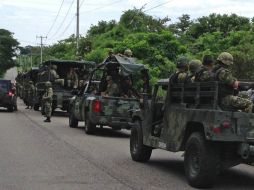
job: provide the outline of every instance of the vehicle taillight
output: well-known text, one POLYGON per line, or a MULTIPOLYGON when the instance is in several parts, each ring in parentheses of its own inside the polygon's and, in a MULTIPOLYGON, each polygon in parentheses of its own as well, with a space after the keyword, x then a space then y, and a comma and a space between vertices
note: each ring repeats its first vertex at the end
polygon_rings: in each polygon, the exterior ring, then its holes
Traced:
POLYGON ((222 127, 226 129, 229 129, 231 126, 229 121, 225 121, 222 123, 222 127))
POLYGON ((7 96, 13 96, 13 94, 10 90, 8 93, 7 91, 7 96))
POLYGON ((221 131, 220 127, 213 127, 212 130, 215 134, 219 134, 221 131))
POLYGON ((101 110, 101 102, 98 100, 94 100, 92 104, 92 111, 96 113, 99 113, 101 110))

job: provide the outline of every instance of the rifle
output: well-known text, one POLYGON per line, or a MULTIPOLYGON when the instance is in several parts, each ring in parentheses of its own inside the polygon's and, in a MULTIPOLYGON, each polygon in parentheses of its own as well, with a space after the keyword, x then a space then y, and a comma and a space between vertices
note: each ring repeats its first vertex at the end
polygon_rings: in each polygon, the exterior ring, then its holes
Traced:
POLYGON ((238 87, 240 91, 246 91, 250 89, 254 89, 254 82, 249 82, 239 81, 239 87, 238 87))

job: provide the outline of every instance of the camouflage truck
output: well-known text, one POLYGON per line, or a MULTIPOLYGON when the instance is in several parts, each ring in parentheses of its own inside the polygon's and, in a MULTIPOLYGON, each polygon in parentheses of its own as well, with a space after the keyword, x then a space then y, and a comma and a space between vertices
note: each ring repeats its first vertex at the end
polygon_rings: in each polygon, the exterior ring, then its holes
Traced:
POLYGON ((217 92, 221 84, 217 82, 182 84, 170 84, 169 79, 164 79, 158 81, 154 88, 153 95, 151 101, 144 97, 144 108, 133 114, 133 126, 131 131, 130 144, 130 151, 132 159, 139 162, 145 162, 149 160, 153 149, 161 149, 173 152, 184 151, 184 160, 185 174, 190 185, 198 188, 211 187, 215 182, 217 174, 226 169, 242 163, 253 163, 254 157, 254 114, 242 112, 237 110, 223 108, 219 103, 220 97, 217 92))
POLYGON ((41 106, 42 102, 42 97, 45 91, 45 82, 49 80, 52 84, 53 92, 53 96, 52 111, 53 111, 57 108, 59 108, 64 111, 68 111, 69 105, 70 100, 73 95, 72 93, 74 89, 67 86, 67 79, 66 79, 68 71, 72 68, 77 70, 76 71, 78 76, 78 82, 85 80, 86 80, 86 76, 88 76, 88 72, 94 68, 95 67, 95 63, 90 61, 83 61, 63 60, 50 60, 43 62, 40 68, 39 76, 38 77, 38 81, 35 86, 36 88, 36 92, 34 108, 37 112, 41 106), (59 77, 58 81, 52 79, 53 77, 51 76, 50 67, 53 65, 57 66, 56 72, 59 77))
POLYGON ((19 91, 19 95, 21 99, 22 98, 24 103, 27 105, 29 100, 28 99, 28 95, 29 81, 33 81, 34 83, 34 84, 38 81, 38 77, 39 69, 38 67, 34 67, 32 68, 28 71, 22 74, 19 80, 18 84, 19 88, 20 88, 21 85, 22 87, 22 88, 17 91, 19 91))
POLYGON ((89 81, 86 85, 85 90, 80 92, 78 95, 74 96, 70 103, 69 126, 72 127, 77 127, 79 121, 86 121, 84 126, 86 134, 91 134, 95 132, 96 125, 103 127, 104 126, 108 126, 115 130, 130 129, 131 125, 132 114, 134 110, 139 109, 139 98, 137 97, 128 98, 120 96, 105 96, 101 94, 104 90, 103 91, 104 80, 109 73, 116 69, 119 72, 114 79, 120 81, 124 75, 129 75, 136 74, 145 69, 144 65, 136 63, 135 59, 128 58, 123 56, 117 56, 116 54, 115 59, 116 62, 105 62, 101 64, 91 73, 89 81))

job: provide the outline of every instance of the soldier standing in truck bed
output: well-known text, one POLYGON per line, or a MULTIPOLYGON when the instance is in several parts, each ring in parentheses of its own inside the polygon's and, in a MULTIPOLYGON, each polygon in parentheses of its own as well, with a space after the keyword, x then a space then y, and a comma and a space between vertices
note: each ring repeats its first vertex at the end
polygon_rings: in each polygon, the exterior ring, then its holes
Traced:
POLYGON ((195 75, 195 82, 205 82, 212 81, 214 78, 212 71, 214 63, 213 57, 210 55, 205 55, 203 58, 202 62, 202 66, 198 69, 195 75))
POLYGON ((172 76, 171 74, 170 80, 172 84, 180 83, 184 83, 187 82, 188 78, 188 67, 189 61, 186 57, 182 56, 178 58, 176 64, 177 70, 172 76))

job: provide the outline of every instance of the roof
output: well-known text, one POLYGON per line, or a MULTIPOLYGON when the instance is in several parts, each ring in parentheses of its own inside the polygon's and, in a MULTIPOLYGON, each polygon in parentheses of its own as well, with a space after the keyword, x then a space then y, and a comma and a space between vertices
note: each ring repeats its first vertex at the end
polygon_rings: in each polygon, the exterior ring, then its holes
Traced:
POLYGON ((130 74, 139 72, 143 70, 147 70, 146 66, 143 64, 141 64, 137 63, 137 59, 135 58, 131 58, 124 56, 119 55, 115 55, 116 61, 118 62, 105 62, 101 65, 105 65, 106 66, 112 64, 119 64, 119 65, 121 68, 121 73, 124 75, 128 75, 130 74))
POLYGON ((96 63, 91 61, 82 61, 66 60, 49 60, 42 62, 42 65, 52 65, 52 64, 56 65, 69 64, 67 65, 79 66, 88 65, 94 67, 95 67, 96 63))

